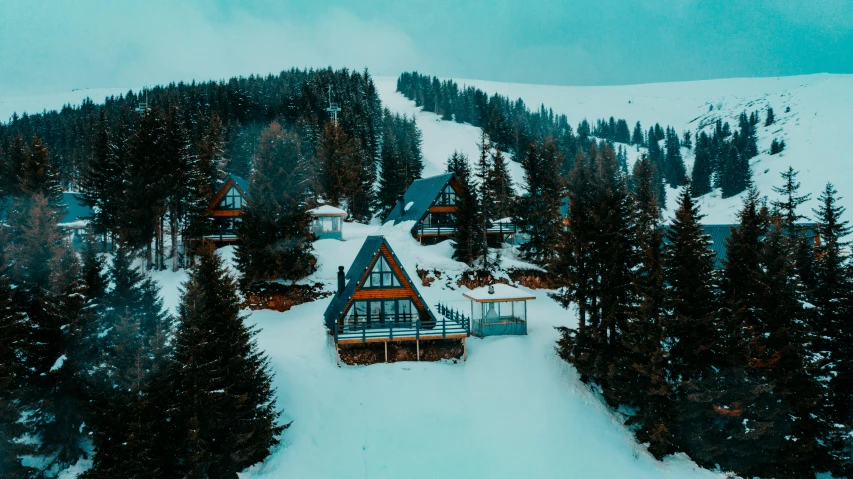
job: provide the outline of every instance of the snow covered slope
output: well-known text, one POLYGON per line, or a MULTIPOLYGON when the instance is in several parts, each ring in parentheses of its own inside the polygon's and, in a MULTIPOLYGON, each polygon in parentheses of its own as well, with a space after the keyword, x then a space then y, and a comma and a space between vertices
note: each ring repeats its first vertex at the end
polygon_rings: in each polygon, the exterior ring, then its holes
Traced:
MULTIPOLYGON (((791 166, 800 171, 801 191, 813 193, 813 201, 803 207, 802 214, 809 214, 826 182, 831 180, 844 198, 840 203, 853 213, 853 124, 853 75, 814 75, 774 78, 751 78, 605 87, 574 87, 518 84, 459 79, 457 83, 475 86, 490 94, 498 93, 513 99, 521 97, 531 109, 542 104, 560 114, 566 114, 571 124, 575 125, 585 118, 591 121, 612 116, 626 119, 631 127, 639 120, 645 130, 656 123, 673 126, 680 133, 688 129, 694 132, 718 118, 737 126, 737 115, 742 111, 760 110, 762 121, 766 107, 771 105, 776 115, 776 123, 767 128, 761 123, 758 128, 760 154, 751 161, 755 184, 763 194, 773 198, 772 186, 780 184, 779 173, 791 166), (786 150, 778 155, 768 155, 773 137, 786 140, 786 150)), ((440 121, 438 115, 417 111, 414 104, 395 92, 396 78, 379 77, 376 81, 384 103, 394 111, 416 115, 424 137, 424 154, 427 161, 426 175, 441 171, 448 155, 455 149, 466 152, 475 159, 479 130, 470 126, 440 121)), ((722 200, 718 192, 705 196, 702 205, 706 223, 731 223, 741 202, 740 196, 722 200)), ((693 161, 692 152, 684 151, 689 172, 693 161)), ((514 164, 514 177, 518 182, 522 178, 519 164, 514 164)), ((675 190, 668 195, 670 209, 674 205, 675 190)), ((628 160, 636 158, 636 151, 631 147, 628 160)))
MULTIPOLYGON (((575 317, 547 297, 547 291, 530 291, 537 299, 529 303, 529 336, 468 339, 468 362, 458 364, 405 362, 357 367, 335 365, 334 348, 328 339, 322 319, 328 298, 301 305, 287 312, 261 311, 252 313, 248 320, 264 330, 258 337, 259 345, 270 355, 284 421, 294 421, 284 435, 284 443, 267 462, 242 475, 243 479, 293 477, 340 478, 517 478, 521 477, 662 478, 720 477, 679 456, 658 463, 639 446, 618 419, 579 380, 574 370, 556 356, 553 348, 558 335, 553 326, 575 324, 575 317)), ((411 225, 385 226, 363 226, 346 223, 344 233, 346 241, 322 240, 315 243, 321 269, 311 278, 325 283, 328 290, 334 290, 337 265, 349 266, 367 234, 384 234, 411 277, 416 278, 415 267, 443 270, 442 278, 460 271, 462 265, 449 259, 450 245, 420 246, 408 232, 411 225)), ((428 303, 447 302, 458 308, 469 306, 461 291, 441 280, 419 289, 428 303)))

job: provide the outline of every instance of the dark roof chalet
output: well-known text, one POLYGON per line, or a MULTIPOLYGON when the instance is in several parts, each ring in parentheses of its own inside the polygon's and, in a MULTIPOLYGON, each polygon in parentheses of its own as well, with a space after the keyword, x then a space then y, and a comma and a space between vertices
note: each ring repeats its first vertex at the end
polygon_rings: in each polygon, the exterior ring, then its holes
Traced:
POLYGON ((84 204, 84 200, 81 193, 63 192, 60 206, 63 212, 63 215, 58 223, 65 224, 81 221, 86 221, 90 220, 93 214, 92 208, 84 204))
MULTIPOLYGON (((343 292, 339 294, 336 292, 324 314, 327 327, 334 328, 335 323, 346 313, 346 306, 366 276, 367 271, 381 252, 380 248, 384 244, 403 274, 404 278, 418 295, 415 284, 408 275, 404 267, 399 259, 383 236, 369 236, 365 240, 356 257, 345 274, 345 286, 343 292)), ((429 307, 422 301, 434 321, 435 317, 429 307)))
MULTIPOLYGON (((726 245, 727 241, 731 234, 732 228, 737 227, 737 224, 703 224, 704 229, 709 238, 710 244, 710 248, 713 252, 715 256, 715 262, 714 267, 719 269, 723 267, 727 258, 726 245)), ((814 223, 800 223, 796 225, 805 232, 807 238, 814 239, 816 232, 814 223)))
POLYGON ((451 172, 439 175, 415 180, 404 193, 403 198, 394 208, 384 220, 385 223, 392 221, 396 224, 406 221, 420 221, 426 214, 431 205, 435 202, 443 190, 454 176, 451 172))

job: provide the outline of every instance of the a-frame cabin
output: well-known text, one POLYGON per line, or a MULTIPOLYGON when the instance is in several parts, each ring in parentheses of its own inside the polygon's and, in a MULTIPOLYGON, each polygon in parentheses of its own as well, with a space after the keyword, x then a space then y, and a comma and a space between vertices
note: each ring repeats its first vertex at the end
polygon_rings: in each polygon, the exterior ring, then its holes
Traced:
MULTIPOLYGON (((460 199, 462 192, 462 187, 453 173, 446 173, 439 175, 415 180, 406 191, 403 197, 385 219, 385 223, 393 221, 395 225, 408 221, 415 221, 410 233, 421 243, 434 244, 449 238, 456 232, 460 199)), ((486 229, 490 237, 502 239, 515 233, 517 228, 507 219, 492 222, 486 229)))
POLYGON ((418 341, 422 339, 460 339, 468 336, 468 326, 443 318, 437 319, 402 266, 399 259, 383 236, 369 236, 366 240, 346 274, 340 266, 338 274, 338 289, 325 312, 326 325, 333 336, 336 344, 400 341, 418 341))
POLYGON ((237 240, 236 234, 242 212, 249 198, 247 181, 235 175, 229 174, 222 182, 216 194, 207 209, 205 215, 211 217, 213 221, 212 231, 203 238, 218 244, 230 244, 237 240))

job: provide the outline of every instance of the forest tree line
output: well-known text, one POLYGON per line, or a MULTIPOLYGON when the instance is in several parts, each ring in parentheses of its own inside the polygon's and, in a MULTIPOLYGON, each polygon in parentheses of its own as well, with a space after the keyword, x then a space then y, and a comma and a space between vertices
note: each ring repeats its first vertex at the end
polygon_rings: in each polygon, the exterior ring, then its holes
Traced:
POLYGON ((681 188, 673 221, 665 225, 657 193, 662 183, 648 154, 641 157, 627 175, 620 166, 619 156, 605 139, 578 153, 572 171, 565 177, 551 173, 564 161, 552 138, 531 145, 521 158, 526 194, 519 197, 501 187, 509 183, 501 153, 490 146, 484 134, 478 159, 473 162, 456 152, 448 159, 447 170, 455 172, 462 186, 458 228, 454 237, 455 258, 477 270, 495 272, 500 248, 491 248, 482 229, 509 214, 528 237, 518 248, 521 257, 541 267, 557 287, 554 299, 578 312, 578 328, 561 328, 557 351, 614 408, 624 415, 628 427, 656 458, 684 452, 703 467, 733 472, 745 477, 804 478, 827 470, 842 478, 851 474, 853 385, 853 267, 846 238, 851 231, 835 188, 829 183, 821 193, 810 224, 801 205, 812 197, 801 193, 796 171, 789 167, 774 190, 779 199, 769 202, 750 186, 725 247, 725 260, 720 265, 703 226, 694 184, 687 180, 681 188))
MULTIPOLYGON (((672 188, 679 188, 687 175, 681 148, 692 149, 695 142, 698 167, 693 170, 694 193, 699 196, 710 192, 712 187, 721 189, 723 197, 734 196, 747 189, 752 177, 748 161, 758 154, 756 128, 760 120, 758 112, 742 113, 738 120, 738 130, 733 132, 728 123, 721 120, 716 121, 712 134, 700 131, 695 135, 688 130, 680 134, 673 128, 656 124, 645 131, 638 121, 631 130, 626 119, 599 119, 593 124, 584 119, 573 129, 566 115, 556 114, 542 105, 537 109, 530 109, 521 98, 514 101, 499 94, 490 95, 472 86, 461 87, 453 80, 443 80, 414 72, 406 72, 397 79, 397 90, 426 111, 433 112, 441 116, 443 120, 469 124, 481 128, 488 136, 494 147, 510 153, 520 162, 531 143, 544 144, 546 138, 550 138, 563 161, 556 168, 565 177, 573 169, 578 151, 587 152, 593 141, 602 140, 645 148, 659 178, 672 188)), ((767 127, 775 121, 773 110, 768 107, 765 123, 767 127)), ((665 190, 662 185, 658 191, 658 202, 665 207, 665 190)), ((784 144, 776 141, 776 147, 771 147, 771 153, 776 154, 784 149, 784 144)))

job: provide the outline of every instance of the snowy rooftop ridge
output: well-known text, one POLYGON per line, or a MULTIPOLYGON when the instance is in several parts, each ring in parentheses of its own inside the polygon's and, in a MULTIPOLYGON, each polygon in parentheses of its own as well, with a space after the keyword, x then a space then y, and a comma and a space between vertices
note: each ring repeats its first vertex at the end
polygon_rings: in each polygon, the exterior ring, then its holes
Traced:
POLYGON ((530 293, 506 284, 499 283, 492 285, 479 287, 467 292, 463 293, 463 296, 471 300, 478 302, 520 301, 525 300, 535 300, 536 298, 530 293))
POLYGON ((329 205, 324 205, 308 210, 308 213, 315 216, 347 216, 347 212, 339 208, 329 205))

